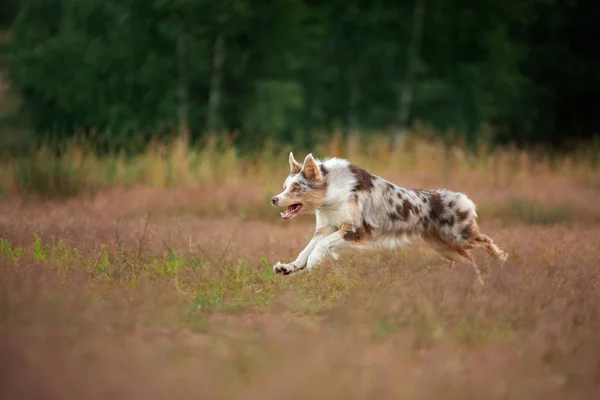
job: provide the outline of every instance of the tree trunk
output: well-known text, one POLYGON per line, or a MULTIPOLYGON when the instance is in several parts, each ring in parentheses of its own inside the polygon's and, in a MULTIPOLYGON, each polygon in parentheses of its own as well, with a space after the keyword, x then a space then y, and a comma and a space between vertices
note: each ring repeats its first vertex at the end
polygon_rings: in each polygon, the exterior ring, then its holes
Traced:
POLYGON ((350 91, 348 101, 348 149, 351 155, 358 150, 358 129, 359 131, 358 122, 358 106, 360 98, 360 92, 355 80, 353 80, 350 85, 350 91))
POLYGON ((407 51, 407 65, 403 84, 398 94, 398 109, 397 124, 394 141, 397 148, 400 145, 404 136, 410 116, 413 100, 413 89, 412 84, 417 67, 422 39, 424 16, 425 14, 426 0, 416 0, 413 16, 413 23, 410 41, 407 51))
POLYGON ((212 69, 212 73, 210 85, 209 100, 206 127, 206 133, 210 135, 214 133, 217 128, 219 117, 219 110, 221 95, 221 85, 223 70, 223 65, 225 53, 225 37, 223 33, 219 33, 214 43, 212 69))
POLYGON ((185 33, 182 32, 177 39, 177 53, 178 75, 178 117, 179 121, 178 134, 179 138, 178 138, 182 145, 187 146, 189 143, 190 138, 189 119, 189 81, 187 65, 187 39, 185 33))

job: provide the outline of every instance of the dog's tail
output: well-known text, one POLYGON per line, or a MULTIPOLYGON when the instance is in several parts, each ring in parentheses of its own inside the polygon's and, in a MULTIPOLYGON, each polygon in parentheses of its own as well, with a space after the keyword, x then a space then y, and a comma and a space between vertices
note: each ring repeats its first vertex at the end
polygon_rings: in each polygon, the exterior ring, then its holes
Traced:
POLYGON ((504 262, 508 259, 509 254, 499 248, 489 237, 482 233, 478 233, 474 239, 478 246, 478 247, 482 248, 495 258, 499 259, 504 262))

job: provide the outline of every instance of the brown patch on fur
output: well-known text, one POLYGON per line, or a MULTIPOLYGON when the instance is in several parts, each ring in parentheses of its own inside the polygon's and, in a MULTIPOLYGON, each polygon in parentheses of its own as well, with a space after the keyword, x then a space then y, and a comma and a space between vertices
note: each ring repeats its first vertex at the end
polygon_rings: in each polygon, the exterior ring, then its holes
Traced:
POLYGON ((315 210, 319 207, 323 200, 325 196, 325 187, 321 187, 303 193, 301 197, 302 202, 304 203, 305 211, 311 210, 309 211, 315 210))
POLYGON ((448 215, 450 216, 444 217, 441 220, 442 223, 449 225, 454 225, 455 221, 455 217, 452 215, 448 215))
POLYGON ((344 240, 348 241, 357 242, 362 242, 366 240, 371 234, 371 227, 363 222, 364 226, 358 227, 354 227, 349 224, 344 224, 340 230, 345 233, 343 235, 344 240))
POLYGON ((351 164, 349 168, 350 168, 351 172, 356 176, 357 182, 354 188, 354 191, 365 191, 369 192, 373 189, 374 185, 373 183, 374 177, 373 175, 361 168, 355 165, 351 164))
POLYGON ((354 231, 346 231, 346 232, 343 237, 345 241, 361 242, 359 241, 365 240, 364 239, 366 235, 363 228, 358 228, 354 231))
MULTIPOLYGON (((340 227, 340 231, 345 241, 360 242, 364 241, 372 235, 372 228, 362 217, 361 221, 362 225, 360 226, 356 226, 352 223, 345 223, 340 227)), ((354 221, 358 220, 359 214, 356 196, 355 196, 349 200, 350 213, 352 216, 354 221)))
POLYGON ((431 207, 429 216, 431 220, 439 220, 444 211, 444 207, 441 196, 437 193, 432 193, 430 197, 430 207, 431 207))
POLYGON ((411 211, 417 213, 417 208, 411 203, 409 199, 404 199, 402 206, 402 218, 407 219, 411 211))
POLYGON ((456 214, 459 221, 460 222, 465 221, 469 216, 470 215, 468 210, 466 211, 457 211, 456 214))
POLYGON ((408 209, 399 204, 399 205, 396 206, 396 210, 395 219, 406 219, 408 216, 408 209))
POLYGON ((474 239, 477 233, 478 233, 478 229, 476 223, 474 222, 470 224, 465 226, 461 229, 460 233, 463 239, 466 240, 474 239))

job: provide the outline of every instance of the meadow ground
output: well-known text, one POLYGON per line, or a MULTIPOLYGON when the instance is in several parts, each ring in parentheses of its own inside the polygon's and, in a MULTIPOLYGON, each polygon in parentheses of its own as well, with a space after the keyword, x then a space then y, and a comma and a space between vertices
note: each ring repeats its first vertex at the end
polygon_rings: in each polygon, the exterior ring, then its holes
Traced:
MULTIPOLYGON (((121 398, 128 399, 200 398, 215 399, 303 399, 308 398, 389 399, 562 399, 597 398, 600 394, 600 190, 595 169, 582 174, 552 173, 540 166, 514 167, 514 161, 480 168, 471 166, 435 169, 367 165, 372 172, 411 188, 445 187, 465 192, 479 204, 480 226, 511 256, 503 267, 480 251, 474 252, 487 286, 479 287, 470 266, 450 264, 419 242, 396 251, 345 253, 338 262, 327 261, 313 274, 281 277, 271 273, 270 264, 293 259, 312 236, 312 217, 283 222, 268 203, 269 195, 277 190, 288 171, 285 154, 269 172, 245 169, 248 175, 220 183, 203 180, 178 187, 139 185, 100 188, 94 195, 84 191, 67 199, 43 199, 20 192, 17 175, 0 204, 0 391, 3 399, 121 398)), ((14 165, 3 177, 16 175, 14 165)))

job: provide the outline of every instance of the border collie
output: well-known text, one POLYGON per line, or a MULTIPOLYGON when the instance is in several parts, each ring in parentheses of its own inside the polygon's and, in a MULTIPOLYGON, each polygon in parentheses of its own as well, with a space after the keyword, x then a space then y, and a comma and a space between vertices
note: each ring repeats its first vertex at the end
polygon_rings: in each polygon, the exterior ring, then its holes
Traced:
POLYGON ((330 158, 321 161, 308 154, 301 165, 290 152, 289 157, 290 173, 283 185, 283 191, 271 199, 272 206, 284 208, 281 218, 287 221, 302 213, 316 213, 316 230, 311 240, 294 261, 289 263, 277 262, 273 267, 274 272, 285 275, 305 271, 312 272, 328 255, 337 261, 340 250, 350 248, 356 249, 377 247, 382 245, 399 246, 419 237, 424 239, 430 246, 452 262, 466 262, 473 266, 479 280, 483 284, 480 272, 469 250, 480 248, 504 262, 508 256, 490 238, 479 231, 475 204, 464 194, 443 189, 431 190, 413 190, 398 186, 366 171, 344 159, 330 158))

